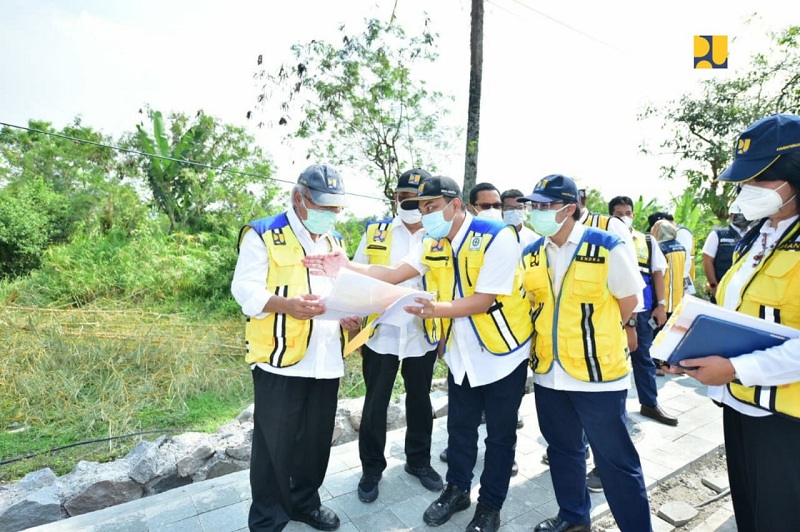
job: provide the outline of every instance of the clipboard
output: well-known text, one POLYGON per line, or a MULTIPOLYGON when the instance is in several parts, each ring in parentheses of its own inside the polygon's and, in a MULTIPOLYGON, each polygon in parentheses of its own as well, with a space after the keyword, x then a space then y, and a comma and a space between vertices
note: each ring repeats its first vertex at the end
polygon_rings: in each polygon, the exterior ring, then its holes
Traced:
POLYGON ((791 337, 773 333, 701 314, 695 318, 685 334, 667 360, 670 365, 677 365, 681 360, 716 355, 729 358, 779 345, 791 337))

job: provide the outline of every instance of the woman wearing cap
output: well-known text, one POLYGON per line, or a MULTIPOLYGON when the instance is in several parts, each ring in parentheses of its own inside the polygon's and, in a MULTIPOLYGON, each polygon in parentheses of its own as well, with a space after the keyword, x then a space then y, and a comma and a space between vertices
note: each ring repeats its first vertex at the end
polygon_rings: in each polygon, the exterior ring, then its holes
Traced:
MULTIPOLYGON (((686 373, 709 386, 709 396, 723 406, 724 432, 732 499, 738 531, 795 531, 800 529, 800 461, 796 453, 800 448, 800 339, 792 339, 778 346, 728 359, 713 355, 682 361, 686 373)), ((743 238, 734 254, 732 267, 722 278, 717 289, 718 305, 800 329, 800 200, 797 193, 800 188, 800 117, 793 115, 772 115, 753 124, 739 137, 733 163, 720 175, 719 180, 742 184, 735 203, 747 219, 759 220, 743 238)), ((673 367, 669 370, 674 373, 682 369, 673 367)))

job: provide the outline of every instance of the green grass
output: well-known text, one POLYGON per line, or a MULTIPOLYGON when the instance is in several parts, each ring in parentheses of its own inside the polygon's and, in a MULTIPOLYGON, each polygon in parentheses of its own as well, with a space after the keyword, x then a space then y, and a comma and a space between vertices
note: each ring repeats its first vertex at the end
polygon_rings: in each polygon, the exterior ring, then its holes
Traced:
MULTIPOLYGON (((134 310, 83 309, 66 310, 4 306, 0 312, 0 386, 0 462, 19 457, 37 455, 0 466, 0 482, 9 482, 47 466, 60 475, 69 472, 79 460, 106 461, 123 456, 141 439, 155 440, 160 434, 179 434, 190 430, 211 432, 232 420, 252 402, 252 379, 243 358, 242 339, 245 324, 241 318, 218 318, 210 322, 199 321, 191 315, 150 313, 134 310), (109 440, 48 452, 52 449, 98 439, 109 440)), ((340 383, 340 398, 365 395, 360 358, 356 353, 345 360, 345 374, 340 383)), ((436 378, 447 375, 443 360, 435 368, 436 378)), ((395 383, 395 396, 404 391, 399 373, 395 383)))

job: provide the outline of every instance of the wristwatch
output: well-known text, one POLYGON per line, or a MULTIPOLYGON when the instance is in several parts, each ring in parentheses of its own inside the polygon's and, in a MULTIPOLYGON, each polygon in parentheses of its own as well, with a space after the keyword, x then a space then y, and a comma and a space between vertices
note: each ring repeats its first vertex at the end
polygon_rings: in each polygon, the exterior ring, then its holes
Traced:
POLYGON ((667 301, 665 300, 658 300, 657 303, 657 305, 666 306, 667 301))
POLYGON ((634 317, 630 317, 626 324, 626 326, 635 328, 637 325, 637 319, 634 317))

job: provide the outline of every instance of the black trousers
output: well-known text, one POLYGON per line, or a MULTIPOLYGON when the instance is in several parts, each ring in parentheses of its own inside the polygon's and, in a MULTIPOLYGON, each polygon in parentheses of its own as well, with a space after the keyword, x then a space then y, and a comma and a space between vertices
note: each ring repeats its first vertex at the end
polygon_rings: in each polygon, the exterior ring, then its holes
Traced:
POLYGON ((328 464, 338 398, 339 379, 319 379, 283 376, 255 368, 252 372, 254 387, 254 427, 252 444, 250 478, 252 498, 248 522, 251 531, 281 531, 295 514, 307 513, 319 508, 320 502, 318 491, 323 482, 328 464))
POLYGON ((800 528, 800 422, 780 416, 755 417, 744 415, 729 407, 724 405, 723 419, 728 471, 732 500, 738 532, 797 532, 800 528))
MULTIPOLYGON (((400 361, 397 355, 377 353, 364 344, 362 348, 362 370, 366 388, 366 393, 359 433, 359 453, 364 475, 380 476, 387 466, 385 454, 387 423, 387 411, 400 361)), ((405 405, 407 422, 405 444, 406 462, 413 467, 430 466, 431 436, 433 421, 430 393, 432 376, 437 354, 435 348, 422 356, 403 359, 401 371, 406 391, 405 405)))

